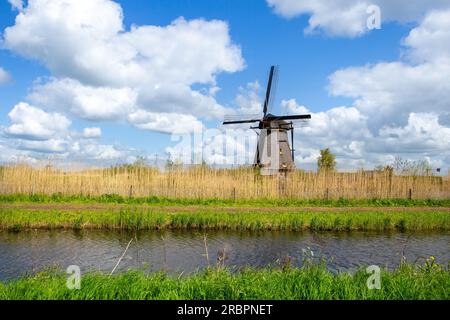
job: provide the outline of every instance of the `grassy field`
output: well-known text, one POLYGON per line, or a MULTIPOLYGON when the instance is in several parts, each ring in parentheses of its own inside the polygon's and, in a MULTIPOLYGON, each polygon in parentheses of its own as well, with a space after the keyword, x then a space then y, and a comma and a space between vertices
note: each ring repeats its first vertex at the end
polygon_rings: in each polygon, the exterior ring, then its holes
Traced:
POLYGON ((381 271, 381 289, 369 290, 366 285, 369 275, 362 269, 353 275, 345 273, 333 274, 320 266, 310 266, 299 268, 247 270, 232 274, 226 270, 207 270, 203 272, 183 277, 172 277, 162 273, 146 274, 139 272, 129 272, 111 276, 99 274, 87 274, 82 276, 80 290, 70 290, 66 288, 67 275, 56 272, 46 272, 5 283, 0 283, 0 299, 85 299, 89 300, 108 299, 177 299, 200 300, 228 299, 233 300, 258 299, 366 299, 450 299, 450 273, 448 269, 429 262, 425 266, 419 267, 405 264, 393 272, 381 271))
POLYGON ((48 229, 64 228, 79 229, 85 228, 100 229, 142 230, 163 229, 220 230, 287 230, 296 231, 306 229, 318 231, 388 231, 392 230, 403 231, 446 231, 450 230, 450 211, 417 211, 407 212, 395 211, 391 212, 375 211, 364 212, 354 211, 327 212, 295 211, 286 212, 280 211, 275 212, 267 211, 252 211, 252 209, 230 212, 216 208, 195 208, 191 211, 181 212, 168 212, 164 210, 148 208, 124 208, 116 210, 46 210, 4 209, 0 210, 0 229, 6 229, 14 231, 37 228, 48 229))
POLYGON ((204 199, 173 198, 157 197, 153 196, 147 197, 126 197, 115 194, 107 194, 99 196, 91 196, 75 195, 69 196, 59 193, 51 195, 37 194, 30 195, 26 194, 0 194, 0 204, 17 203, 30 203, 49 204, 53 203, 70 204, 115 204, 138 205, 190 206, 194 205, 203 206, 243 206, 250 207, 254 206, 275 207, 445 207, 450 208, 450 199, 351 199, 331 199, 327 200, 323 199, 267 199, 263 198, 257 199, 222 199, 218 198, 204 199))
POLYGON ((425 176, 398 176, 388 172, 368 172, 362 171, 351 173, 330 172, 326 173, 305 172, 298 170, 288 174, 287 178, 261 176, 250 168, 224 169, 214 169, 202 166, 185 169, 180 168, 164 171, 149 167, 124 166, 105 169, 99 169, 63 171, 51 168, 34 168, 22 165, 0 167, 0 194, 33 195, 50 195, 98 197, 105 194, 115 194, 122 197, 186 199, 265 200, 289 199, 296 200, 381 199, 450 199, 450 179, 441 177, 425 176))

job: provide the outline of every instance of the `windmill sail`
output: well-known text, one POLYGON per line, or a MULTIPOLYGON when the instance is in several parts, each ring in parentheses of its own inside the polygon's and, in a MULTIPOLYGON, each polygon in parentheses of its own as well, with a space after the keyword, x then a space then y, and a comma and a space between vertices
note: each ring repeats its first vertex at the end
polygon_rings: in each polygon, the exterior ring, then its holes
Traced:
POLYGON ((264 117, 267 115, 270 101, 272 86, 274 76, 275 72, 275 66, 271 66, 266 92, 266 93, 263 110, 264 117))
POLYGON ((261 116, 257 114, 251 114, 247 115, 229 115, 224 118, 223 125, 235 124, 248 123, 252 123, 261 121, 261 116))
POLYGON ((266 118, 268 119, 266 120, 279 121, 285 120, 283 121, 290 120, 306 120, 311 119, 311 115, 293 115, 281 116, 277 116, 269 115, 271 116, 266 118))

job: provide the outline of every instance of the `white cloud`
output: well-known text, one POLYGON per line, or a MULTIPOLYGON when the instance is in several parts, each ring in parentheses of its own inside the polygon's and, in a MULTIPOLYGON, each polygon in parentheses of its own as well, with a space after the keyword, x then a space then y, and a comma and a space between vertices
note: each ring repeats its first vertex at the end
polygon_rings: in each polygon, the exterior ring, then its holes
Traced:
POLYGON ((443 63, 450 64, 449 60, 450 58, 450 10, 434 11, 430 12, 424 19, 419 26, 413 29, 403 43, 410 48, 407 56, 414 62, 438 61, 445 60, 443 63))
POLYGON ((23 0, 8 0, 8 1, 11 5, 13 9, 20 11, 24 10, 23 9, 23 0))
MULTIPOLYGON (((428 158, 432 161, 441 165, 450 154, 450 128, 440 125, 437 114, 423 113, 410 113, 404 126, 396 126, 384 125, 372 133, 369 129, 371 120, 370 116, 365 115, 353 107, 336 107, 323 112, 312 113, 312 118, 307 126, 294 129, 296 133, 295 145, 297 162, 302 168, 315 169, 319 150, 328 147, 337 155, 338 165, 340 169, 355 169, 361 167, 372 168, 378 165, 384 165, 392 163, 396 155, 413 160, 428 158)), ((295 100, 281 102, 297 112, 310 112, 303 106, 299 106, 295 100)))
POLYGON ((55 113, 48 113, 41 110, 26 103, 19 103, 12 109, 8 115, 12 124, 4 130, 5 134, 11 137, 30 140, 47 140, 51 138, 56 134, 64 132, 69 128, 71 121, 61 114, 55 113))
POLYGON ((446 127, 439 124, 438 117, 436 114, 424 113, 411 113, 408 118, 408 123, 403 127, 395 127, 385 126, 379 130, 379 138, 378 144, 371 146, 383 152, 422 153, 429 153, 435 156, 439 156, 443 153, 449 153, 450 141, 450 127, 446 127))
POLYGON ((206 129, 208 130, 197 131, 194 135, 190 134, 181 135, 177 137, 177 144, 171 147, 167 147, 166 150, 172 160, 180 161, 184 163, 192 163, 199 164, 204 161, 209 164, 213 164, 218 166, 233 165, 245 165, 252 164, 254 159, 256 147, 256 134, 253 130, 247 129, 229 129, 225 130, 213 129, 206 129))
MULTIPOLYGON (((242 86, 238 88, 238 93, 234 99, 235 108, 229 110, 225 116, 225 120, 230 121, 238 120, 242 120, 261 119, 263 116, 263 101, 260 95, 261 93, 261 87, 258 81, 248 82, 246 86, 242 86)), ((245 123, 243 124, 235 124, 231 125, 231 128, 236 129, 248 129, 250 123, 245 123)))
MULTIPOLYGON (((70 122, 65 115, 92 121, 125 121, 137 128, 167 133, 183 133, 204 128, 200 119, 219 119, 230 110, 220 105, 213 96, 219 89, 216 82, 218 73, 239 71, 245 67, 239 46, 235 45, 230 38, 228 25, 225 21, 197 19, 188 21, 180 17, 167 26, 146 25, 140 26, 134 25, 128 30, 124 29, 122 8, 118 3, 108 0, 30 0, 26 3, 17 0, 9 2, 19 11, 14 25, 4 29, 2 46, 25 57, 39 61, 51 71, 51 77, 35 82, 25 101, 17 105, 10 114, 11 125, 2 130, 10 147, 18 153, 37 159, 52 151, 59 159, 97 160, 103 162, 132 160, 135 150, 100 144, 92 140, 101 136, 100 128, 86 128, 80 133, 69 131, 70 122), (202 89, 193 89, 193 84, 202 89)), ((7 76, 0 68, 0 82, 7 76)))
POLYGON ((5 140, 0 137, 0 163, 9 162, 24 162, 37 164, 43 161, 50 161, 54 165, 60 165, 64 164, 64 168, 68 165, 94 166, 105 166, 114 164, 134 161, 138 152, 137 150, 130 148, 107 144, 102 144, 90 138, 84 137, 78 133, 72 131, 72 135, 56 136, 47 140, 33 140, 17 138, 13 139, 7 135, 5 140))
MULTIPOLYGON (((19 103, 10 113, 11 125, 2 130, 11 149, 32 158, 45 157, 44 153, 53 152, 59 159, 86 159, 105 161, 131 160, 135 150, 96 143, 91 140, 101 136, 100 128, 87 128, 80 133, 67 131, 71 123, 65 115, 93 121, 126 121, 137 128, 167 133, 177 133, 190 132, 204 126, 199 118, 209 119, 220 118, 229 111, 214 100, 214 94, 219 90, 215 77, 222 72, 237 72, 245 67, 239 46, 232 43, 227 22, 222 21, 198 19, 188 21, 180 17, 167 26, 146 25, 140 26, 132 25, 129 31, 124 29, 122 8, 118 3, 108 0, 29 0, 25 6, 23 1, 9 1, 19 11, 14 25, 3 30, 3 47, 28 58, 38 60, 50 70, 52 76, 34 83, 25 102, 19 103), (199 86, 203 89, 192 89, 193 85, 199 86)), ((0 68, 0 81, 4 82, 7 74, 0 68)))
POLYGON ((22 150, 35 151, 35 152, 52 154, 57 153, 63 153, 67 151, 68 145, 66 140, 60 139, 51 139, 45 140, 40 141, 34 140, 18 140, 15 148, 22 150))
POLYGON ((27 151, 25 151, 19 150, 8 145, 8 141, 6 140, 2 140, 1 134, 0 136, 0 163, 27 163, 32 164, 36 163, 36 159, 33 157, 29 156, 27 151))
POLYGON ((330 76, 330 92, 334 95, 356 98, 354 106, 362 112, 371 116, 370 126, 374 131, 386 124, 405 124, 410 112, 435 112, 439 114, 448 110, 450 98, 450 82, 446 79, 450 79, 450 64, 435 62, 412 66, 402 62, 391 62, 362 67, 355 67, 339 70, 330 76))
POLYGON ((192 89, 187 85, 172 83, 165 84, 161 84, 154 87, 153 90, 143 90, 139 92, 138 101, 139 108, 152 112, 164 112, 162 113, 172 112, 210 119, 221 119, 229 110, 218 104, 213 96, 203 94, 198 91, 192 89))
POLYGON ((26 103, 18 103, 8 115, 11 123, 8 127, 0 128, 0 150, 8 153, 0 156, 0 162, 17 161, 26 161, 34 164, 42 160, 67 161, 88 164, 105 165, 134 159, 136 150, 129 148, 99 143, 94 140, 101 136, 101 129, 97 127, 89 127, 80 132, 70 130, 71 121, 59 113, 47 112, 26 103))
POLYGON ((288 115, 291 114, 307 114, 311 112, 303 105, 298 105, 295 99, 291 99, 289 100, 282 100, 281 105, 281 107, 282 111, 288 115))
POLYGON ((332 95, 351 97, 355 99, 354 107, 370 118, 369 126, 374 133, 385 125, 393 126, 406 125, 411 113, 426 113, 433 112, 439 116, 448 113, 450 102, 450 52, 446 46, 450 38, 448 29, 450 18, 450 10, 438 12, 434 11, 425 17, 422 24, 412 30, 403 42, 407 45, 407 59, 414 58, 415 62, 420 58, 421 63, 413 63, 409 60, 403 61, 386 62, 360 67, 354 67, 338 70, 330 76, 330 84, 329 89, 332 95), (430 52, 429 48, 436 48, 430 52))
POLYGON ((33 91, 29 94, 28 99, 34 104, 46 108, 68 113, 83 119, 92 120, 116 120, 125 118, 131 112, 135 109, 136 105, 137 95, 136 91, 128 87, 119 88, 86 86, 75 80, 65 78, 60 80, 56 79, 52 79, 44 84, 39 84, 34 86, 33 91))
POLYGON ((262 115, 263 111, 262 100, 260 96, 261 87, 258 81, 257 81, 247 83, 246 87, 240 87, 239 92, 235 99, 235 102, 238 107, 237 113, 245 115, 262 115))
POLYGON ((168 133, 181 134, 200 130, 204 127, 201 121, 190 115, 186 115, 174 113, 156 113, 143 110, 137 110, 136 112, 129 114, 128 120, 132 125, 140 129, 156 131, 163 133, 168 133))
MULTIPOLYGON (((129 114, 143 110, 152 113, 177 113, 205 118, 221 118, 228 111, 217 103, 213 95, 216 90, 216 75, 222 72, 236 72, 245 67, 240 48, 231 41, 227 23, 219 20, 208 21, 201 19, 187 21, 180 17, 167 26, 132 26, 130 30, 124 30, 122 9, 119 4, 109 0, 29 0, 28 5, 16 18, 15 25, 5 29, 4 36, 5 47, 26 57, 35 59, 45 64, 55 77, 48 82, 37 86, 29 98, 35 104, 45 108, 64 109, 81 118, 95 120, 124 119, 129 114), (203 84, 206 88, 205 93, 191 88, 195 84, 203 84)), ((156 123, 144 126, 150 130, 161 130, 156 123)))
POLYGON ((244 64, 239 47, 231 43, 227 23, 218 20, 208 21, 200 19, 188 21, 179 18, 166 27, 154 26, 132 26, 131 31, 125 31, 122 24, 123 20, 121 7, 117 3, 107 0, 31 0, 25 10, 17 16, 15 25, 5 29, 4 35, 6 47, 25 56, 44 62, 55 75, 77 79, 86 84, 122 86, 139 86, 143 84, 178 83, 186 84, 199 83, 211 83, 215 81, 215 74, 219 72, 234 72, 240 70, 244 64), (102 19, 98 18, 97 12, 102 12, 102 19))
POLYGON ((450 7, 450 3, 446 0, 410 1, 406 6, 403 0, 335 0, 331 1, 327 0, 266 0, 269 6, 278 14, 287 18, 291 18, 302 15, 309 15, 309 25, 305 32, 311 32, 322 31, 331 36, 340 36, 353 37, 361 35, 368 32, 367 23, 367 18, 371 15, 366 12, 370 5, 377 5, 381 11, 382 22, 397 21, 401 23, 414 22, 419 21, 430 9, 441 9, 450 7))
POLYGON ((367 154, 364 149, 366 143, 370 141, 373 137, 368 128, 368 121, 367 117, 354 107, 348 107, 342 106, 329 109, 326 111, 314 113, 304 106, 298 105, 294 99, 281 101, 281 108, 289 114, 311 114, 311 120, 305 125, 295 127, 295 139, 296 161, 301 167, 309 169, 315 169, 319 150, 327 147, 331 148, 332 152, 337 155, 339 167, 343 169, 354 169, 359 166, 354 161, 367 159, 367 154))
POLYGON ((10 74, 2 68, 0 66, 0 85, 8 83, 12 80, 12 78, 10 74))
POLYGON ((83 137, 89 139, 96 138, 100 138, 102 133, 100 128, 96 127, 93 127, 89 128, 84 128, 83 131, 83 137))
POLYGON ((132 149, 127 149, 121 150, 117 147, 113 145, 107 145, 89 142, 88 143, 84 143, 80 141, 73 144, 71 149, 72 159, 78 159, 83 162, 96 161, 103 164, 117 162, 126 162, 132 155, 132 149))
MULTIPOLYGON (((450 165, 450 127, 447 119, 450 106, 450 69, 449 31, 450 10, 429 11, 418 26, 412 29, 408 36, 403 40, 404 52, 400 60, 338 70, 329 77, 329 92, 333 95, 354 98, 353 106, 333 108, 323 112, 313 113, 310 124, 306 127, 297 129, 296 149, 298 150, 298 162, 304 166, 314 168, 319 150, 328 146, 338 156, 338 164, 342 168, 370 167, 392 163, 396 154, 413 161, 426 159, 437 166, 450 165)), ((298 105, 294 99, 282 102, 282 108, 293 113, 304 113, 308 111, 306 107, 298 105)))

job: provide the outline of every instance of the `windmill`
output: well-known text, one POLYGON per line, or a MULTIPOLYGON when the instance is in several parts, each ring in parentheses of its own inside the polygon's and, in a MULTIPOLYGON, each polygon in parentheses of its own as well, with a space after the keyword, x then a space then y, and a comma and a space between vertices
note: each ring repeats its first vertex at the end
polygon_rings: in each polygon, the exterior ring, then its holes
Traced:
POLYGON ((250 123, 256 123, 258 125, 250 128, 259 130, 258 135, 257 147, 254 162, 254 166, 260 168, 261 175, 275 175, 295 169, 294 154, 294 121, 304 121, 311 119, 311 115, 298 115, 276 116, 268 112, 271 96, 272 85, 277 68, 271 66, 263 109, 263 114, 262 118, 257 117, 253 117, 249 119, 239 120, 224 120, 223 125, 250 123), (291 147, 289 143, 288 132, 291 136, 291 147))

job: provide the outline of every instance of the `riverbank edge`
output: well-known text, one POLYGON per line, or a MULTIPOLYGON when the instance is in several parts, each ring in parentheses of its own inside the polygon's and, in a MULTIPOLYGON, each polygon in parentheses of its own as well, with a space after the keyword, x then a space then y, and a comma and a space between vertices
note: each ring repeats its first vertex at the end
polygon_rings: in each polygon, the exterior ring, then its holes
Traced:
POLYGON ((0 282, 0 300, 18 300, 22 299, 33 300, 45 299, 66 300, 76 299, 83 300, 176 300, 180 299, 193 300, 260 300, 329 300, 334 299, 391 300, 450 299, 450 271, 446 268, 435 264, 432 257, 422 266, 403 264, 394 271, 381 270, 380 289, 369 289, 367 285, 370 274, 363 268, 352 274, 343 272, 334 275, 323 266, 309 266, 298 268, 291 268, 287 265, 269 269, 244 269, 235 273, 225 269, 209 269, 188 275, 171 276, 162 272, 146 274, 142 271, 129 271, 111 276, 99 273, 91 273, 81 274, 80 290, 69 290, 66 286, 67 274, 56 271, 46 271, 7 282, 0 282))
POLYGON ((382 211, 359 212, 355 211, 324 212, 308 211, 279 211, 275 212, 267 211, 263 212, 246 209, 241 212, 221 210, 220 208, 206 208, 185 212, 168 212, 162 209, 132 207, 115 210, 44 210, 0 209, 0 230, 18 231, 30 229, 76 229, 127 230, 135 231, 144 230, 209 230, 294 231, 308 230, 317 231, 450 231, 450 211, 416 211, 412 212, 382 211))
POLYGON ((72 195, 65 195, 57 193, 52 195, 38 194, 29 195, 27 194, 0 194, 0 204, 13 203, 68 203, 81 204, 85 203, 94 204, 116 204, 139 205, 162 205, 166 206, 189 205, 214 206, 240 206, 244 207, 249 206, 280 207, 381 207, 439 207, 450 208, 450 197, 447 199, 289 199, 285 198, 281 199, 267 199, 263 198, 257 199, 199 199, 177 198, 168 198, 151 196, 147 197, 125 197, 114 194, 107 194, 100 196, 72 195))

